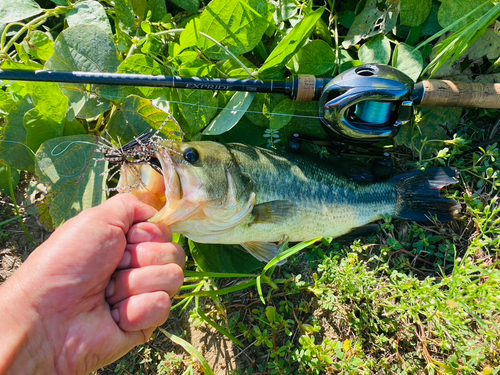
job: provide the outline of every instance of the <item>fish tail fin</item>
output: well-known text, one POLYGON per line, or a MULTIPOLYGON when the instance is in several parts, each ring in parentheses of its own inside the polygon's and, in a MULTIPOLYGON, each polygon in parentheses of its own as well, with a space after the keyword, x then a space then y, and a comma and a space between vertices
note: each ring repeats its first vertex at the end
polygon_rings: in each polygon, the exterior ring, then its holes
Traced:
POLYGON ((395 186, 398 194, 396 212, 394 216, 399 218, 416 221, 429 221, 431 217, 435 217, 442 222, 453 221, 456 217, 456 213, 462 208, 456 200, 442 197, 440 195, 440 191, 443 187, 457 183, 459 173, 458 169, 450 167, 438 167, 436 168, 431 168, 423 172, 418 171, 394 177, 391 181, 395 186))

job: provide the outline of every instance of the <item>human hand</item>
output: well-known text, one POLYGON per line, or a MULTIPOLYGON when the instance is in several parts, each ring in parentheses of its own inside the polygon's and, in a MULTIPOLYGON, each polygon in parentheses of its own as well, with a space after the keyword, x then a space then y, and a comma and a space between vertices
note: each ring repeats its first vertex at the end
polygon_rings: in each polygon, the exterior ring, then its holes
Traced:
POLYGON ((143 222, 157 213, 153 208, 142 203, 131 194, 119 194, 97 207, 84 211, 57 229, 0 288, 0 373, 9 372, 14 374, 37 373, 86 374, 118 359, 135 346, 146 342, 156 327, 164 323, 168 316, 171 306, 171 297, 178 292, 183 281, 184 252, 180 246, 170 242, 172 238, 169 228, 161 225, 143 222))

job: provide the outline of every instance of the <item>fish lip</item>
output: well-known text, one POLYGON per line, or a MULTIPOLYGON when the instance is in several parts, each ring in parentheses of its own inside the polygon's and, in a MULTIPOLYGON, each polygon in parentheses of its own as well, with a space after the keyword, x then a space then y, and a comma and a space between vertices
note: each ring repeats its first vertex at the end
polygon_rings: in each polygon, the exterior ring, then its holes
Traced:
POLYGON ((159 161, 161 166, 163 179, 164 179, 165 191, 165 195, 166 201, 165 205, 167 205, 170 199, 171 200, 175 197, 169 197, 166 190, 171 191, 171 183, 173 182, 178 184, 173 188, 179 191, 179 196, 174 199, 181 200, 183 195, 182 193, 183 191, 182 181, 176 167, 176 163, 175 162, 169 153, 170 150, 166 147, 155 152, 155 156, 159 161), (167 164, 167 160, 169 161, 167 164))

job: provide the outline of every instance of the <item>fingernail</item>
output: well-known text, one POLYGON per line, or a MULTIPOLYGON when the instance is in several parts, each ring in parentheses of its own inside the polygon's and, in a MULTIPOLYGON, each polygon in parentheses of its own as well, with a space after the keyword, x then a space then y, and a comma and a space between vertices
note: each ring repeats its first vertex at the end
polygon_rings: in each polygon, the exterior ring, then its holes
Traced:
POLYGON ((119 323, 119 313, 118 309, 113 309, 112 311, 111 309, 111 313, 113 320, 117 323, 119 323))
POLYGON ((115 280, 113 279, 111 279, 107 287, 106 286, 105 295, 108 299, 110 297, 114 294, 115 290, 115 280))
POLYGON ((138 226, 133 234, 134 242, 148 242, 152 241, 153 237, 153 235, 149 232, 143 229, 142 229, 138 226))
POLYGON ((131 259, 131 255, 129 251, 125 251, 121 260, 118 266, 120 268, 128 268, 130 264, 131 259))

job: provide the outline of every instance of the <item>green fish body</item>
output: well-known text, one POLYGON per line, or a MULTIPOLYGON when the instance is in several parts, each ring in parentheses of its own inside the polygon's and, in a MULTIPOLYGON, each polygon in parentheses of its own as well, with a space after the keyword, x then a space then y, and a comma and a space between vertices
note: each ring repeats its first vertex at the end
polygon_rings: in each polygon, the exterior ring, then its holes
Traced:
POLYGON ((333 163, 304 156, 278 152, 241 144, 223 144, 212 142, 200 142, 180 143, 165 141, 157 149, 156 156, 161 174, 149 165, 127 166, 122 167, 119 187, 135 186, 131 192, 160 211, 149 221, 165 223, 170 226, 173 232, 182 234, 194 241, 204 243, 240 244, 259 259, 265 261, 272 259, 278 250, 276 243, 286 237, 291 242, 298 242, 318 237, 338 237, 387 215, 415 220, 425 220, 431 216, 435 216, 444 221, 452 220, 454 213, 459 207, 456 201, 440 197, 439 191, 442 187, 456 182, 457 171, 452 168, 436 168, 423 172, 412 173, 396 177, 386 182, 368 183, 355 182, 337 171, 333 163))

